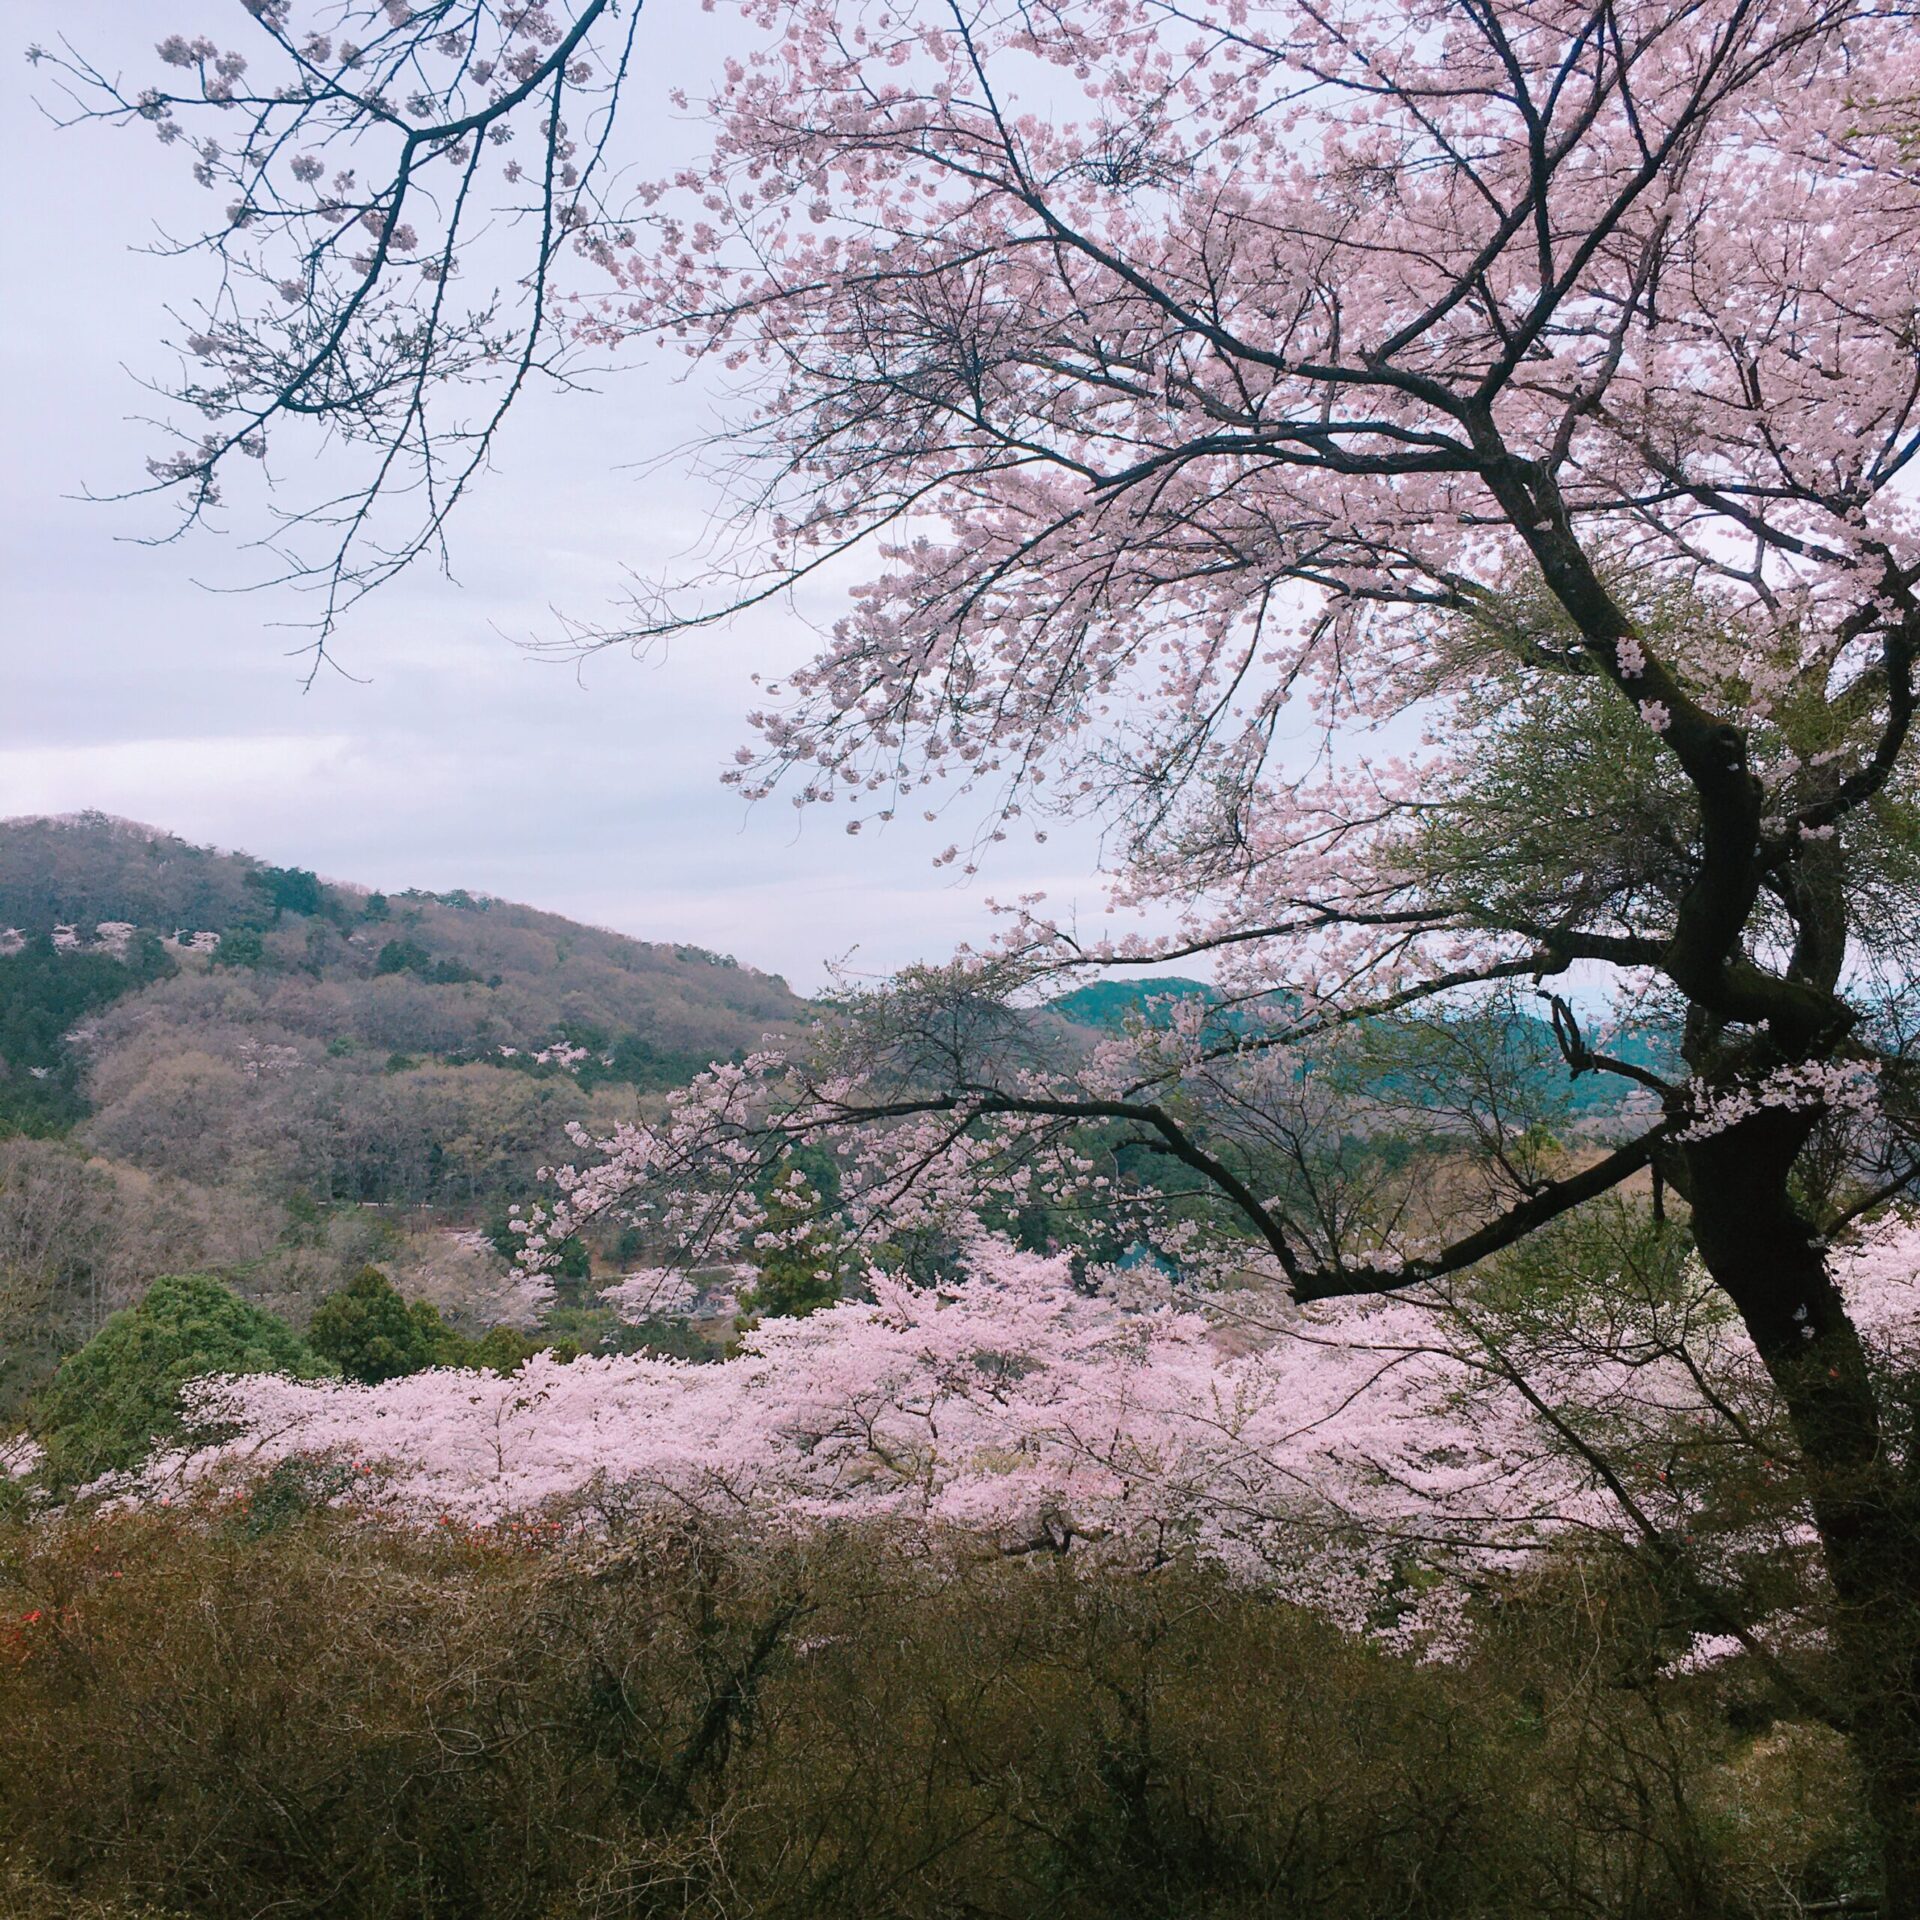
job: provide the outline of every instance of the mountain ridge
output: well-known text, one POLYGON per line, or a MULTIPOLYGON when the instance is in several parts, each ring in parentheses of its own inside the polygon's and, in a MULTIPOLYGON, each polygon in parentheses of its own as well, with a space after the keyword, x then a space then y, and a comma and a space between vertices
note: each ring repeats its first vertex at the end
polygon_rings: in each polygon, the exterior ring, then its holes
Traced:
POLYGON ((165 830, 96 813, 0 820, 0 1121, 43 1133, 72 1127, 126 1079, 116 1066, 136 1039, 150 1064, 166 1051, 213 1054, 257 1075, 260 1048, 289 1050, 318 1072, 480 1064, 525 1073, 567 1072, 587 1090, 611 1081, 645 1092, 684 1082, 712 1060, 732 1058, 811 1019, 811 1007, 778 976, 691 943, 650 941, 467 889, 385 892, 189 842, 165 830))
MULTIPOLYGON (((167 829, 94 809, 56 815, 30 814, 0 817, 0 930, 29 931, 91 920, 92 924, 128 922, 153 927, 177 920, 181 931, 219 931, 222 917, 246 921, 245 876, 292 876, 311 885, 319 895, 361 902, 389 898, 377 887, 304 869, 277 867, 245 850, 191 842, 167 829), (199 867, 197 892, 191 883, 175 888, 169 905, 151 877, 144 888, 129 883, 130 851, 135 845, 162 863, 199 867), (120 856, 117 870, 108 882, 94 875, 59 874, 56 855, 62 842, 81 842, 97 861, 109 851, 120 856), (237 876, 235 883, 219 889, 209 884, 208 867, 237 876), (77 893, 80 885, 94 889, 91 899, 77 893)), ((391 898, 531 916, 639 948, 690 956, 787 987, 784 977, 691 942, 655 941, 480 890, 408 888, 391 898)))

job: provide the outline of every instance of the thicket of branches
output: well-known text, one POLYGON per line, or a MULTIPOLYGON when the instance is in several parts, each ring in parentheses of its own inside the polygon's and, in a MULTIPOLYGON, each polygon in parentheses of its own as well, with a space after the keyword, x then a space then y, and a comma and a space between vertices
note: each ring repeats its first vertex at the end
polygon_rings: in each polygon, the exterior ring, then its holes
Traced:
MULTIPOLYGON (((1854 0, 1388 0, 1241 7, 1089 0, 1052 8, 757 1, 709 97, 705 156, 646 194, 646 224, 577 223, 601 293, 581 340, 667 339, 751 386, 715 461, 740 515, 725 566, 649 589, 609 644, 681 633, 859 557, 868 571, 810 665, 772 688, 734 780, 757 796, 779 783, 873 831, 957 789, 992 801, 983 839, 1093 809, 1122 830, 1116 904, 1174 916, 1174 938, 1093 940, 1027 901, 1000 948, 854 998, 814 1049, 713 1075, 665 1120, 595 1144, 527 1245, 624 1209, 702 1249, 768 1237, 768 1176, 802 1144, 848 1160, 832 1204, 852 1232, 958 1236, 1013 1197, 1128 1211, 1168 1254, 1215 1281, 1241 1270, 1300 1301, 1392 1294, 1445 1306, 1497 1256, 1651 1176, 1770 1383, 1830 1598, 1832 1709, 1866 1781, 1890 1916, 1920 1915, 1920 1460, 1905 1366, 1848 1299, 1834 1241, 1916 1180, 1912 1047, 1920 862, 1913 728, 1919 643, 1920 191, 1911 132, 1920 58, 1909 9, 1854 0), (1087 972, 1207 955, 1228 1012, 1181 1012, 1086 1051, 1060 1046, 1028 1016, 1036 993, 1087 972), (1567 1078, 1620 1080, 1637 1104, 1583 1150, 1555 1140, 1497 1037, 1536 989, 1567 1078), (1678 1059, 1631 1057, 1585 1014, 1598 1000, 1670 1031, 1678 1059), (1093 1126, 1176 1177, 1128 1184, 1084 1149, 1093 1126), (1385 1150, 1424 1079, 1451 1121, 1385 1150)), ((442 56, 440 10, 384 9, 391 75, 507 35, 530 78, 492 82, 507 114, 574 83, 549 50, 601 41, 611 15, 474 8, 442 56)), ((205 476, 316 377, 257 352, 273 336, 250 308, 204 330, 215 411, 258 389, 233 440, 188 450, 158 476, 202 502, 205 476)), ((477 164, 442 84, 371 196, 330 184, 311 218, 374 236, 359 285, 388 272, 419 167, 477 164)), ((360 52, 301 55, 277 5, 259 14, 277 49, 317 75, 289 109, 304 129, 349 100, 342 139, 398 134, 404 110, 358 84, 360 52)), ((377 445, 422 461, 416 406, 444 365, 416 351, 403 381, 346 378, 377 445)), ((243 75, 218 48, 171 47, 216 123, 243 75)), ((361 309, 302 279, 289 298, 342 368, 326 316, 361 309)), ((371 565, 322 554, 330 594, 374 580, 419 548, 404 541, 371 565)), ((190 103, 166 94, 105 104, 173 128, 190 103)), ((530 297, 547 299, 553 243, 544 223, 530 297)), ((446 373, 480 364, 457 330, 446 373)))

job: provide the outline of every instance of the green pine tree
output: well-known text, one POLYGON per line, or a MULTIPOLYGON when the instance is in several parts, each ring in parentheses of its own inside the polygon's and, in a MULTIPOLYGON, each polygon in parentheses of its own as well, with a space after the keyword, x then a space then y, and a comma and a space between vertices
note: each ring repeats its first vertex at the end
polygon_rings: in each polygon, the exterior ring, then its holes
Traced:
POLYGON ((470 1364, 468 1343, 443 1321, 437 1309, 427 1302, 407 1302, 382 1270, 368 1265, 320 1303, 308 1328, 308 1342, 319 1355, 335 1364, 348 1379, 371 1384, 441 1365, 470 1364))
POLYGON ((57 1484, 73 1485, 138 1465, 154 1448, 190 1437, 179 1408, 180 1390, 191 1379, 213 1374, 285 1373, 297 1378, 318 1378, 331 1372, 325 1361, 282 1320, 243 1301, 208 1275, 182 1275, 156 1279, 137 1306, 112 1315, 90 1342, 64 1362, 33 1406, 32 1427, 47 1452, 46 1471, 57 1484))
POLYGON ((802 1317, 839 1300, 848 1263, 844 1234, 806 1172, 790 1161, 776 1171, 767 1189, 762 1234, 772 1237, 772 1244, 753 1252, 756 1280, 742 1298, 743 1312, 736 1323, 737 1331, 746 1332, 766 1317, 802 1317))

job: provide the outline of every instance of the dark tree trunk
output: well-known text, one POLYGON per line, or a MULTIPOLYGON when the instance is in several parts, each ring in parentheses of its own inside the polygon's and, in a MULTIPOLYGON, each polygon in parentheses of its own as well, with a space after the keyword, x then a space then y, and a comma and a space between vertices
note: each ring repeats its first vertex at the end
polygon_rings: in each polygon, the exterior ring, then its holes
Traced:
POLYGON ((1837 1608, 1832 1643, 1849 1734, 1883 1852, 1888 1920, 1920 1920, 1920 1566, 1912 1484, 1891 1452, 1872 1372, 1811 1226, 1793 1202, 1787 1178, 1811 1125, 1806 1115, 1770 1112, 1686 1148, 1685 1163, 1696 1241, 1709 1272, 1735 1304, 1787 1411, 1798 1442, 1809 1501, 1837 1608))

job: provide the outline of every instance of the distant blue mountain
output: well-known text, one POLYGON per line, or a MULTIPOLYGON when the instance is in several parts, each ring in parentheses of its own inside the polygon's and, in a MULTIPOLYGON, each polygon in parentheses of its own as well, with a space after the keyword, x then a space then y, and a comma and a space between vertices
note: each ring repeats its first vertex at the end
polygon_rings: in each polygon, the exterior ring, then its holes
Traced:
MULTIPOLYGON (((1079 1025, 1115 1033, 1136 1016, 1164 1025, 1175 1003, 1197 998, 1212 1007, 1222 1000, 1218 990, 1208 983, 1180 976, 1102 980, 1073 990, 1050 1003, 1051 1010, 1079 1025)), ((1589 1041, 1603 1054, 1668 1077, 1685 1077, 1676 1035, 1651 1025, 1605 1028, 1589 1032, 1589 1041)), ((1512 1038, 1540 1061, 1539 1071, 1560 1087, 1565 1087, 1564 1067, 1549 1023, 1530 1014, 1516 1015, 1512 1038)), ((1589 1073, 1574 1081, 1568 1091, 1574 1111, 1584 1113, 1616 1107, 1630 1090, 1628 1082, 1615 1074, 1589 1073)), ((1238 1019, 1237 1010, 1228 1008, 1219 1021, 1222 1039, 1238 1019)))
MULTIPOLYGON (((1198 997, 1211 1006, 1221 997, 1209 983, 1181 977, 1106 979, 1076 989, 1050 1002, 1053 1011, 1078 1024, 1110 1031, 1120 1031, 1132 1016, 1149 1014, 1153 1002, 1198 997)), ((1164 1009, 1154 1017, 1163 1023, 1164 1009)))

